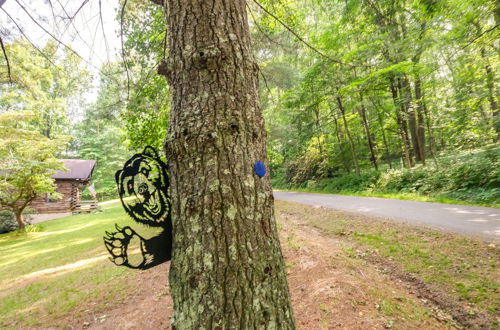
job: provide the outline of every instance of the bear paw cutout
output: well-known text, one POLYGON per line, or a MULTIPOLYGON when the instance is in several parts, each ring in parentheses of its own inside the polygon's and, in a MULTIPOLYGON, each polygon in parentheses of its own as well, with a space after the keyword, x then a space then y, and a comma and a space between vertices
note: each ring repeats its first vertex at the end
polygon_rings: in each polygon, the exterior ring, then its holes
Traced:
POLYGON ((128 249, 131 248, 130 244, 133 240, 138 239, 142 257, 146 255, 146 251, 144 251, 144 239, 139 235, 129 226, 122 228, 117 225, 115 225, 117 232, 113 232, 111 233, 106 231, 106 236, 103 237, 106 248, 111 256, 110 260, 116 265, 139 269, 144 267, 144 264, 148 261, 144 258, 139 261, 131 262, 128 249))

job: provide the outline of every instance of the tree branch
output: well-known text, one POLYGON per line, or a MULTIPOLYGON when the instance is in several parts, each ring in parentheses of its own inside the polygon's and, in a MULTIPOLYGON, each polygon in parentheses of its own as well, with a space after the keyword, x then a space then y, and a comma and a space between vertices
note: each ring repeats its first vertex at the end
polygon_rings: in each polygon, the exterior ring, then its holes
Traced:
POLYGON ((9 82, 12 83, 11 69, 9 60, 5 49, 3 41, 0 35, 0 44, 4 57, 6 61, 7 70, 8 74, 9 82))
POLYGON ((301 42, 309 48, 321 56, 330 61, 341 65, 352 67, 356 67, 357 66, 351 64, 342 62, 338 60, 334 59, 327 55, 322 52, 307 42, 301 37, 291 28, 279 18, 273 14, 264 7, 258 1, 254 0, 252 1, 259 7, 267 14, 277 21, 278 22, 287 30, 291 33, 301 42))
MULTIPOLYGON (((49 31, 34 18, 26 8, 26 7, 21 4, 18 0, 15 0, 16 2, 29 17, 30 19, 46 33, 61 45, 63 46, 85 63, 94 68, 106 76, 111 77, 90 62, 85 59, 78 53, 69 46, 63 42, 52 33, 49 31)), ((57 67, 48 57, 45 53, 44 53, 32 42, 29 39, 21 28, 13 18, 4 10, 6 9, 0 8, 5 12, 18 28, 21 33, 30 43, 34 47, 53 65, 57 67)), ((84 2, 75 13, 71 19, 73 19, 76 14, 80 11, 89 0, 85 0, 84 2)))
POLYGON ((23 29, 21 28, 10 14, 2 8, 0 8, 16 26, 17 27, 19 31, 32 46, 51 64, 56 67, 58 66, 39 48, 31 41, 25 33, 23 29))
POLYGON ((127 100, 129 100, 130 96, 130 76, 128 66, 126 59, 126 55, 124 47, 123 28, 124 17, 125 9, 128 0, 125 0, 121 9, 121 15, 120 13, 121 18, 120 23, 120 35, 121 45, 122 57, 127 77, 127 100))

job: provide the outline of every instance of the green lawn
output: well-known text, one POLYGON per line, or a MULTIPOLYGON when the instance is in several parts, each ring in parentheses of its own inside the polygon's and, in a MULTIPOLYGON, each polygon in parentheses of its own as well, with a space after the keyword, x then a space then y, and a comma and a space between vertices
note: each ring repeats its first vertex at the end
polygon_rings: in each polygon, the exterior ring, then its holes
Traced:
MULTIPOLYGON (((126 215, 120 203, 116 201, 105 205, 102 212, 61 218, 40 224, 42 232, 12 233, 0 235, 0 328, 16 328, 32 325, 42 324, 44 320, 61 316, 69 311, 76 312, 73 308, 83 301, 104 305, 121 300, 125 294, 119 287, 135 273, 123 267, 116 267, 109 261, 102 237, 106 230, 113 231, 115 222, 121 226, 133 223, 126 215)), ((141 226, 134 224, 134 229, 141 226)))

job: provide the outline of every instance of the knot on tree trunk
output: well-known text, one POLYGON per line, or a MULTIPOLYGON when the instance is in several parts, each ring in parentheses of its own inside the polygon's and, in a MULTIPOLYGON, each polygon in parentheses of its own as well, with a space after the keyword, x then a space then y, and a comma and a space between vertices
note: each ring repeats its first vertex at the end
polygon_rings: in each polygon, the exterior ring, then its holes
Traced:
POLYGON ((163 60, 162 60, 158 66, 158 67, 157 71, 159 75, 162 75, 167 77, 169 75, 169 71, 167 61, 163 60))
POLYGON ((201 69, 206 69, 210 71, 213 71, 217 69, 218 64, 224 60, 223 52, 218 48, 214 46, 209 46, 201 48, 196 52, 194 52, 192 58, 193 58, 193 62, 196 68, 201 69))

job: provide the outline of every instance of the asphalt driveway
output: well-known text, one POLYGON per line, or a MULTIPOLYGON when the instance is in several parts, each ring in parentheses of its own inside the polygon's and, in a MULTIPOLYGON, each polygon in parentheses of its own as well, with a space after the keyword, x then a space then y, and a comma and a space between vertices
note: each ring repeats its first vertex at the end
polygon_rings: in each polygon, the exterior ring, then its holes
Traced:
POLYGON ((416 225, 424 225, 441 230, 482 237, 491 241, 500 242, 500 209, 493 208, 412 201, 381 198, 309 193, 274 191, 275 199, 291 201, 316 206, 320 206, 343 211, 359 213, 402 221, 416 225))

